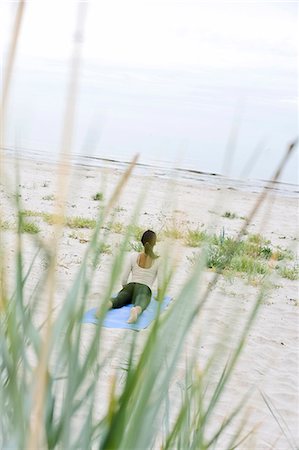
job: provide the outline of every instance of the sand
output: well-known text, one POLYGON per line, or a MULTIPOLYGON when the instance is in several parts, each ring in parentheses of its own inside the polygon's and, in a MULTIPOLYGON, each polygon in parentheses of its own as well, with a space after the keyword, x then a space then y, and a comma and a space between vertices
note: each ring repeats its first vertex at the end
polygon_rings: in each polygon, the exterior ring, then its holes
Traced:
MULTIPOLYGON (((287 449, 291 446, 274 419, 261 396, 262 391, 286 422, 294 441, 299 444, 298 392, 299 388, 298 340, 299 310, 298 282, 282 278, 275 270, 271 276, 271 285, 263 302, 229 386, 221 400, 215 419, 219 423, 248 390, 253 390, 244 410, 248 417, 247 430, 256 429, 251 437, 238 448, 244 449, 287 449)), ((210 233, 233 235, 237 233, 258 198, 260 187, 258 183, 250 182, 241 184, 233 180, 188 173, 176 173, 171 180, 165 170, 142 167, 134 173, 115 207, 115 220, 128 224, 140 195, 143 201, 138 214, 138 222, 140 226, 161 232, 166 229, 175 228, 182 231, 189 228, 206 230, 210 233), (233 219, 222 217, 227 210, 238 216, 233 219)), ((202 313, 198 318, 184 344, 184 354, 178 364, 177 371, 170 390, 174 408, 177 401, 179 385, 183 378, 185 355, 194 351, 194 339, 200 328, 203 336, 200 346, 197 350, 199 367, 203 367, 215 343, 220 341, 223 331, 228 331, 231 337, 223 347, 223 353, 219 361, 219 371, 232 348, 257 295, 260 283, 239 277, 228 279, 221 276, 202 313)), ((107 167, 75 166, 72 170, 71 186, 67 204, 67 215, 95 218, 101 205, 107 201, 123 172, 122 165, 110 163, 107 167), (96 192, 103 192, 104 202, 96 201, 91 198, 96 192)), ((296 252, 298 244, 298 193, 284 191, 283 187, 270 191, 267 200, 249 227, 249 233, 260 233, 276 245, 296 252)), ((54 164, 23 159, 20 163, 21 200, 24 209, 53 213, 56 182, 56 168, 54 164)), ((75 277, 91 233, 89 230, 72 230, 66 227, 63 232, 59 253, 57 294, 55 298, 55 314, 57 314, 68 288, 75 277)), ((176 239, 171 245, 176 259, 176 274, 169 288, 169 295, 176 296, 192 269, 190 261, 196 249, 187 247, 182 239, 176 239)), ((86 310, 99 304, 101 294, 107 285, 107 277, 115 246, 121 241, 121 234, 113 233, 109 236, 110 253, 104 254, 86 305, 86 310)), ((1 210, 5 214, 3 219, 12 223, 16 220, 12 204, 13 194, 9 186, 1 184, 1 210)), ((10 290, 13 283, 13 259, 15 255, 15 244, 13 231, 5 231, 5 245, 8 257, 7 262, 10 290)), ((123 354, 121 349, 112 359, 101 379, 103 391, 108 388, 112 375, 119 365, 123 354)), ((108 329, 102 334, 107 351, 120 339, 128 336, 129 331, 108 329)), ((42 259, 34 268, 27 289, 28 297, 47 262, 42 259)), ((29 263, 35 252, 34 242, 31 236, 24 235, 25 264, 29 263)), ((53 232, 53 227, 43 222, 41 218, 36 217, 31 219, 41 227, 40 237, 48 240, 53 232)), ((12 183, 15 177, 14 162, 10 157, 5 159, 5 172, 7 180, 12 183)), ((95 328, 87 323, 84 327, 82 347, 83 352, 95 328)), ((45 319, 45 309, 41 302, 36 319, 38 325, 45 319)), ((105 403, 102 397, 98 410, 99 417, 104 409, 105 403)), ((213 274, 206 270, 203 283, 207 283, 213 274)), ((216 369, 210 385, 214 384, 219 374, 216 369)), ((157 251, 162 250, 163 242, 158 242, 157 251)), ((221 449, 225 442, 218 442, 217 448, 221 449)), ((147 329, 139 334, 146 337, 147 329)))

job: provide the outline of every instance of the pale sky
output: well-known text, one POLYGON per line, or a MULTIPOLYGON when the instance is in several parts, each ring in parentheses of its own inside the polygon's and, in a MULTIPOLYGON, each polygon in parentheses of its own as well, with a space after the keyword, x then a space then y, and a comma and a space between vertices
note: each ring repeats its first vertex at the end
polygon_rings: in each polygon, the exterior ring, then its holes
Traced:
MULTIPOLYGON (((275 1, 200 1, 185 0, 181 1, 169 0, 101 0, 89 2, 85 25, 84 54, 86 58, 110 64, 146 66, 167 68, 172 67, 200 69, 205 68, 277 68, 294 71, 296 66, 298 34, 298 2, 284 0, 279 2, 275 1)), ((32 0, 27 2, 18 53, 20 61, 29 57, 37 58, 64 59, 69 57, 78 7, 78 3, 74 1, 32 0)), ((4 31, 2 35, 2 46, 7 47, 7 40, 16 6, 16 2, 1 0, 0 29, 4 31)))

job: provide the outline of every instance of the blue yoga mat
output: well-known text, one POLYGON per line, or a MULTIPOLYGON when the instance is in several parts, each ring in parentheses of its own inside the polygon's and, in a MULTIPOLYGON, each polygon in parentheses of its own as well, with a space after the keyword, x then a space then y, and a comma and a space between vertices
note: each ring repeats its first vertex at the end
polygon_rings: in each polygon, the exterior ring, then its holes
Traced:
MULTIPOLYGON (((150 324, 155 318, 157 313, 158 307, 158 302, 152 298, 150 304, 146 309, 139 317, 135 324, 130 324, 126 323, 129 317, 132 306, 131 304, 117 309, 108 310, 102 326, 109 328, 123 328, 138 331, 142 329, 147 328, 150 324)), ((87 323, 98 324, 98 320, 95 315, 97 308, 93 308, 85 313, 82 320, 82 323, 87 323)), ((172 299, 171 297, 167 296, 162 300, 161 311, 166 309, 172 299)))

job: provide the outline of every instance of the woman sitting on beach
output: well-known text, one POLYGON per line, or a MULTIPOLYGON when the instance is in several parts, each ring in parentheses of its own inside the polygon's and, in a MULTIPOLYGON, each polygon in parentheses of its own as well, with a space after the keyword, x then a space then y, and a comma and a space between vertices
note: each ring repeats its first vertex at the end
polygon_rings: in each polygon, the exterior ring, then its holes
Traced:
POLYGON ((156 235, 153 231, 148 230, 143 233, 141 240, 144 247, 144 251, 140 253, 134 253, 131 255, 123 274, 122 281, 123 288, 117 295, 117 296, 109 301, 109 309, 120 308, 126 305, 131 304, 135 305, 131 309, 129 318, 127 323, 135 323, 142 312, 146 309, 150 302, 152 294, 151 288, 157 276, 159 288, 161 285, 158 257, 153 250, 157 240, 156 235), (128 279, 131 272, 131 280, 128 284, 128 279))

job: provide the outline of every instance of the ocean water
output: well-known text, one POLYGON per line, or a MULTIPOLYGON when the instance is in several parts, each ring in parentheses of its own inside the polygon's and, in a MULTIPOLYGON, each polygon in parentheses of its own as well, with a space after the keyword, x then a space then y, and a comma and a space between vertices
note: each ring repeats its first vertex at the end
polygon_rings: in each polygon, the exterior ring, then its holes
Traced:
MULTIPOLYGON (((139 162, 164 167, 178 167, 202 172, 223 174, 240 179, 270 179, 288 144, 298 134, 298 119, 296 97, 297 81, 282 70, 274 75, 269 72, 258 73, 221 71, 202 71, 113 67, 84 63, 80 73, 80 86, 78 91, 76 107, 76 121, 72 147, 73 154, 127 161, 136 153, 140 154, 139 162)), ((8 116, 5 144, 7 148, 20 148, 22 152, 53 157, 59 153, 70 67, 59 62, 44 62, 37 65, 18 66, 13 81, 8 116)), ((298 184, 298 157, 294 155, 282 175, 282 182, 298 184)))

